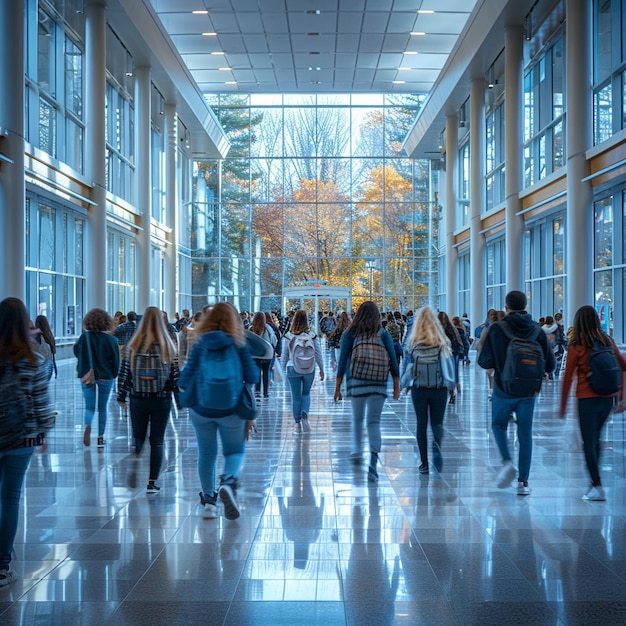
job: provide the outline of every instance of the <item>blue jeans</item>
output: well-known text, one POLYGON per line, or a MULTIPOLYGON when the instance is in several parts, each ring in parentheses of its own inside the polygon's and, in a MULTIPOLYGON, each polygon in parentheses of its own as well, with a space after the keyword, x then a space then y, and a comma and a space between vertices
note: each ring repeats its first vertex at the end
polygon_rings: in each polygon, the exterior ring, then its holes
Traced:
POLYGON ((364 418, 366 420, 370 451, 373 453, 379 453, 381 449, 381 437, 380 424, 382 411, 386 398, 379 394, 371 394, 373 395, 353 396, 350 398, 351 402, 353 423, 352 434, 352 454, 356 454, 360 453, 362 449, 363 427, 364 418))
POLYGON ((19 506, 24 477, 29 465, 30 460, 34 451, 34 447, 12 449, 0 453, 0 570, 8 569, 11 561, 11 554, 18 525, 19 506))
POLYGON ((428 465, 427 427, 430 417, 430 423, 433 435, 433 440, 441 446, 443 434, 443 424, 445 412, 448 400, 448 390, 445 388, 432 388, 412 387, 411 394, 417 421, 416 437, 420 454, 421 464, 428 465))
POLYGON ((91 425, 95 414, 96 402, 96 389, 97 387, 98 413, 99 417, 98 422, 98 436, 104 436, 107 419, 107 404, 114 381, 111 379, 108 380, 100 379, 91 385, 87 385, 81 384, 85 405, 85 412, 84 421, 85 425, 91 425))
POLYGON ((198 448, 198 471, 203 494, 210 497, 214 496, 216 483, 216 465, 218 449, 217 435, 219 431, 224 457, 224 463, 223 476, 225 480, 233 479, 229 482, 236 482, 242 469, 245 457, 245 427, 246 421, 235 415, 217 418, 204 417, 190 409, 189 414, 196 433, 198 448))
POLYGON ((511 414, 515 410, 517 422, 517 432, 519 445, 518 480, 524 482, 528 480, 532 456, 532 429, 535 401, 535 397, 502 397, 495 394, 492 397, 492 431, 503 461, 512 461, 508 446, 508 427, 511 414))
POLYGON ((159 476, 164 454, 164 437, 171 409, 171 396, 164 398, 155 397, 149 398, 130 397, 130 414, 136 455, 140 454, 147 435, 148 425, 150 425, 150 469, 149 480, 156 480, 159 476))
POLYGON ((294 418, 296 423, 300 423, 303 413, 309 414, 311 400, 310 395, 311 388, 313 384, 315 376, 315 371, 305 374, 298 374, 293 367, 289 366, 287 369, 287 377, 291 388, 292 402, 292 409, 294 418))

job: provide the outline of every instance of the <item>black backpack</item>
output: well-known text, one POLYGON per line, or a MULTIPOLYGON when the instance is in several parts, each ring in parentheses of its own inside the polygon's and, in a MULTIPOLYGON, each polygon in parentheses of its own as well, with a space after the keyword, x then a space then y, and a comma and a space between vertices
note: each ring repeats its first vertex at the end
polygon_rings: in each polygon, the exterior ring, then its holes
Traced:
POLYGON ((593 392, 602 395, 610 395, 618 392, 621 384, 621 370, 613 349, 612 341, 609 345, 605 345, 595 340, 590 350, 588 365, 589 365, 588 382, 593 392))
POLYGON ((30 397, 30 388, 25 388, 26 380, 22 378, 19 367, 16 363, 6 362, 0 365, 0 451, 9 450, 22 445, 26 431, 25 420, 32 404, 30 397))
POLYGON ((515 336, 505 321, 496 322, 504 334, 509 338, 504 365, 501 373, 500 380, 503 391, 508 395, 516 397, 531 397, 539 393, 545 373, 545 357, 543 349, 537 340, 543 331, 538 325, 529 337, 523 338, 515 336))

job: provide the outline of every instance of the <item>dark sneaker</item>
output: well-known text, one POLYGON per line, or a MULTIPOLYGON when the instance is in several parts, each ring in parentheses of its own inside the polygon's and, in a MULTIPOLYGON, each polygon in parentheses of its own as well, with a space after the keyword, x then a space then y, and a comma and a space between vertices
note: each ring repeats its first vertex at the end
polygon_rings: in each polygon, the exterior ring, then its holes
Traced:
POLYGON ((97 443, 97 447, 100 448, 104 448, 105 446, 105 441, 103 436, 98 436, 97 443))
POLYGON ((429 468, 427 463, 422 463, 419 467, 419 473, 425 475, 429 474, 429 468))
POLYGON ((90 446, 91 426, 87 425, 84 430, 83 438, 83 442, 84 446, 88 447, 90 446))
POLYGON ((523 496, 530 495, 532 491, 533 490, 529 487, 528 482, 524 481, 518 481, 517 495, 523 496))
POLYGON ((159 493, 160 489, 161 488, 154 483, 156 482, 151 481, 147 483, 146 492, 148 494, 155 494, 159 493))
POLYGON ((16 573, 14 570, 4 569, 0 571, 0 588, 5 587, 15 582, 18 578, 16 573))
POLYGON ((234 492, 230 485, 221 485, 219 491, 219 496, 224 505, 224 511, 225 517, 229 520, 234 520, 240 517, 240 511, 235 498, 234 492))

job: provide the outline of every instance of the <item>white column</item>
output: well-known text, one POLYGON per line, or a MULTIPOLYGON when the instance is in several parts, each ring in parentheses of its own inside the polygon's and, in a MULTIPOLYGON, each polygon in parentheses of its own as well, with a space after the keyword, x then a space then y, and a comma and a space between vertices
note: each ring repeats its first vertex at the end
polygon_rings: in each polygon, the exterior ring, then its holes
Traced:
POLYGON ((458 150, 458 116, 454 115, 446 117, 446 194, 445 217, 446 241, 446 312, 453 316, 456 309, 456 299, 457 251, 454 245, 455 241, 454 234, 456 222, 457 202, 457 172, 458 150))
POLYGON ((481 77, 472 79, 470 85, 470 255, 470 281, 471 291, 469 316, 473 324, 477 325, 485 316, 483 257, 485 242, 484 235, 480 232, 482 228, 481 215, 484 204, 484 180, 485 130, 484 97, 485 83, 481 77))
POLYGON ((180 200, 178 190, 177 166, 178 144, 178 136, 176 110, 175 104, 167 103, 165 107, 166 168, 166 193, 165 200, 166 206, 167 226, 171 229, 169 242, 165 252, 165 275, 164 279, 165 307, 171 317, 177 309, 177 265, 178 243, 178 209, 180 200))
POLYGON ((25 220, 24 119, 24 73, 21 69, 24 65, 24 45, 25 29, 23 0, 0 2, 0 133, 3 137, 0 141, 0 150, 12 163, 0 160, 0 264, 0 300, 10 296, 25 300, 25 220))
POLYGON ((505 235, 506 257, 506 289, 525 291, 522 259, 524 222, 522 217, 517 215, 521 208, 521 201, 519 197, 522 181, 522 147, 523 143, 522 110, 523 62, 523 42, 524 32, 522 26, 508 26, 505 31, 505 159, 506 166, 505 187, 505 214, 506 226, 505 235))
POLYGON ((566 91, 567 113, 566 135, 567 167, 567 204, 565 224, 566 232, 566 292, 564 316, 566 326, 572 323, 575 312, 582 305, 594 305, 593 270, 593 196, 591 183, 582 181, 589 173, 589 166, 584 151, 593 144, 592 129, 592 94, 591 39, 589 26, 592 22, 591 3, 568 0, 566 4, 567 20, 566 57, 566 91))
MULTIPOLYGON (((137 297, 137 312, 141 314, 150 303, 151 258, 150 235, 152 192, 151 143, 151 80, 149 67, 142 66, 135 68, 135 141, 136 166, 135 172, 136 190, 136 205, 141 213, 139 221, 140 230, 137 235, 137 273, 136 277, 137 297)), ((154 304, 158 306, 158 299, 154 304)))

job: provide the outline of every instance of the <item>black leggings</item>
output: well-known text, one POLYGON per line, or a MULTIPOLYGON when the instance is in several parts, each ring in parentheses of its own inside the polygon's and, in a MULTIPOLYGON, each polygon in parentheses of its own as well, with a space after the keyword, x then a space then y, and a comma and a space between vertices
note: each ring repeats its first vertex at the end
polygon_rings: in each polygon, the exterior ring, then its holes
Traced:
POLYGON ((136 455, 140 454, 147 435, 148 426, 150 423, 150 480, 156 480, 159 476, 163 459, 165 432, 171 409, 171 395, 166 398, 146 398, 130 397, 130 414, 136 455))
POLYGON ((600 437, 602 429, 610 414, 613 404, 613 397, 595 397, 593 398, 582 398, 578 399, 578 408, 580 429, 583 442, 583 448, 586 462, 593 486, 601 486, 601 481, 599 471, 600 451, 601 453, 600 437))

